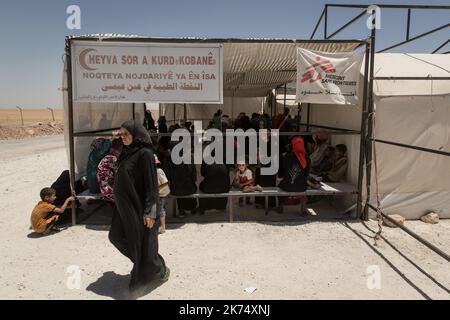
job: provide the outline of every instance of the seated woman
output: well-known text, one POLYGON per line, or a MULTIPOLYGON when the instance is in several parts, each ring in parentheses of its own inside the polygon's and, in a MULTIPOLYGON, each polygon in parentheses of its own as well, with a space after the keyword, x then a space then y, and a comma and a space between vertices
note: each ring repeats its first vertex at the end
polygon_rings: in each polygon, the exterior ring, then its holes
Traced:
POLYGON ((335 152, 335 148, 331 146, 328 146, 325 150, 322 160, 315 166, 311 166, 311 173, 319 175, 328 171, 332 169, 334 162, 335 152))
MULTIPOLYGON (((303 137, 298 136, 294 136, 291 142, 292 146, 291 151, 287 152, 281 159, 280 164, 279 177, 283 178, 279 184, 279 188, 285 191, 292 192, 304 192, 307 188, 307 180, 310 166, 310 162, 306 154, 303 137)), ((282 205, 287 201, 286 197, 279 197, 279 203, 278 212, 282 214, 283 210, 282 205)), ((307 197, 301 197, 302 209, 302 214, 305 214, 304 205, 307 197)))
MULTIPOLYGON (((169 185, 172 195, 179 196, 184 196, 193 194, 197 192, 197 187, 196 183, 197 173, 195 165, 191 160, 191 164, 187 164, 183 163, 179 164, 175 164, 172 160, 170 154, 170 150, 163 152, 159 152, 158 156, 161 162, 161 166, 165 173, 169 181, 169 185)), ((177 198, 177 203, 179 211, 179 216, 183 218, 186 210, 191 211, 191 214, 195 214, 197 210, 197 199, 185 198, 177 198)))
POLYGON ((109 202, 114 203, 114 191, 113 193, 114 178, 117 168, 117 160, 123 147, 122 139, 118 138, 114 133, 112 139, 112 145, 107 155, 102 159, 98 165, 97 175, 97 179, 99 184, 101 195, 102 193, 103 198, 109 202))
MULTIPOLYGON (((201 166, 201 174, 204 178, 202 182, 200 183, 199 188, 202 192, 207 193, 225 193, 229 192, 230 188, 230 182, 229 169, 226 164, 219 164, 215 163, 211 164, 206 164, 204 161, 201 166)), ((205 210, 217 209, 218 210, 224 210, 227 205, 227 197, 223 198, 199 198, 199 213, 204 214, 205 210)))
POLYGON ((319 130, 316 134, 315 139, 315 143, 314 150, 310 156, 311 166, 313 168, 319 165, 323 159, 325 155, 325 152, 330 145, 329 140, 329 135, 327 131, 323 130, 319 130))
MULTIPOLYGON (((276 187, 276 174, 270 175, 261 175, 261 168, 268 167, 270 166, 270 163, 266 164, 262 164, 258 158, 258 163, 256 167, 255 174, 255 182, 262 187, 276 187)), ((271 151, 270 132, 268 131, 266 135, 261 135, 258 141, 259 148, 261 148, 261 145, 264 144, 266 145, 267 155, 271 157, 271 151)), ((265 207, 265 197, 255 197, 255 203, 257 208, 260 209, 265 207)), ((265 118, 261 118, 259 122, 259 129, 267 129, 267 121, 265 118)), ((275 207, 275 197, 268 197, 268 207, 271 208, 275 207)))

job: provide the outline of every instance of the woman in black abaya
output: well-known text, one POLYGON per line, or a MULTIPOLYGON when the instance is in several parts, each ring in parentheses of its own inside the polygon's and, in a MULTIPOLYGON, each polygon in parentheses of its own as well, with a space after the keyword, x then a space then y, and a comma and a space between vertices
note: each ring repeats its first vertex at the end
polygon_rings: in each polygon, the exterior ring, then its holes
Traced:
POLYGON ((159 225, 158 206, 158 187, 155 162, 149 134, 139 122, 130 120, 123 123, 120 130, 124 146, 118 160, 118 166, 115 178, 114 187, 115 206, 109 236, 110 241, 119 251, 133 262, 129 287, 132 292, 149 284, 154 280, 161 281, 167 281, 169 274, 169 270, 166 266, 164 260, 158 253, 158 229, 159 225))

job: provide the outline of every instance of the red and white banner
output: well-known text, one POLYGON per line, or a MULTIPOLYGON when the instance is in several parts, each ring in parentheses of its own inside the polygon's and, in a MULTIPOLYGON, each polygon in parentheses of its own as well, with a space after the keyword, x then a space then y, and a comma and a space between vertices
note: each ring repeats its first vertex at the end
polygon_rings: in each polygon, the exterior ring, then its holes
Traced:
POLYGON ((311 51, 301 48, 297 48, 297 83, 296 94, 297 102, 302 103, 334 104, 355 105, 358 103, 358 87, 360 75, 360 70, 364 55, 363 53, 350 52, 346 53, 330 53, 311 51))
POLYGON ((72 67, 73 101, 78 102, 149 102, 172 103, 194 103, 219 104, 223 103, 223 53, 221 44, 181 44, 126 42, 108 42, 72 41, 72 67))

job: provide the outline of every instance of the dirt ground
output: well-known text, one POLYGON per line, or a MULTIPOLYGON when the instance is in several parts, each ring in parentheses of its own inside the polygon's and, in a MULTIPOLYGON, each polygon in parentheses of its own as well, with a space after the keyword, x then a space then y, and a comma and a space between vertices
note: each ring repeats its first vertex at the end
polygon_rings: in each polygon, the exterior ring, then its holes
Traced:
MULTIPOLYGON (((384 228, 383 240, 374 248, 372 236, 377 227, 375 222, 316 221, 311 219, 288 223, 272 222, 225 222, 170 224, 167 232, 160 236, 160 252, 171 269, 171 279, 140 299, 416 299, 449 299, 450 280, 449 263, 399 229, 384 228), (258 288, 252 293, 244 292, 249 287, 258 288)), ((2 258, 0 264, 0 299, 128 299, 127 285, 131 263, 110 245, 107 236, 108 226, 79 225, 49 236, 37 237, 29 228, 30 212, 39 199, 39 189, 51 184, 68 165, 62 135, 10 141, 0 141, 0 211, 3 217, 0 221, 0 248, 2 258)), ((431 226, 420 221, 407 221, 406 225, 446 252, 450 252, 450 221, 446 220, 431 226)))
POLYGON ((10 140, 21 139, 39 136, 57 135, 63 133, 63 109, 53 109, 53 117, 50 110, 46 109, 23 109, 23 126, 20 113, 18 109, 0 109, 0 140, 10 140))

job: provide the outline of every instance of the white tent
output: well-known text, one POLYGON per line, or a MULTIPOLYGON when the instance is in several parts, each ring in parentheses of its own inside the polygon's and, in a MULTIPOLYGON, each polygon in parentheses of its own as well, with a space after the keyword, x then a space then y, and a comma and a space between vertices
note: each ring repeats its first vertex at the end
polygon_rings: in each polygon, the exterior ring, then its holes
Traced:
MULTIPOLYGON (((374 80, 374 97, 376 116, 375 138, 424 148, 450 152, 450 81, 431 79, 439 77, 448 77, 450 73, 450 59, 448 55, 430 54, 406 54, 384 53, 375 55, 374 77, 429 77, 429 80, 374 80)), ((450 218, 450 157, 392 145, 376 143, 376 153, 378 165, 378 180, 382 211, 388 214, 398 213, 409 219, 417 219, 422 215, 430 211, 438 212, 442 218, 450 218)), ((361 107, 345 106, 312 105, 311 110, 311 122, 322 125, 359 130, 361 122, 361 107)), ((357 183, 359 156, 359 136, 333 136, 332 143, 345 143, 349 150, 350 160, 348 174, 348 182, 357 183)), ((371 203, 375 205, 375 171, 372 165, 371 196, 371 203)))

